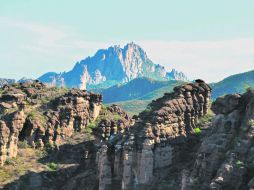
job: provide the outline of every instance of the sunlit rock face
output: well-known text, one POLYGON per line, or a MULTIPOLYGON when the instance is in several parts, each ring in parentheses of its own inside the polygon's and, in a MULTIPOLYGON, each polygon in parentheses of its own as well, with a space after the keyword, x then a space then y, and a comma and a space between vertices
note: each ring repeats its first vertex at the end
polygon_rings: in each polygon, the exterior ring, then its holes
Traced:
POLYGON ((53 85, 61 86, 64 85, 70 87, 78 87, 82 89, 89 89, 94 88, 100 86, 108 87, 117 84, 127 82, 133 79, 140 77, 147 77, 158 80, 181 80, 186 81, 187 79, 185 75, 181 72, 179 72, 174 69, 169 73, 163 66, 153 63, 148 57, 145 51, 139 46, 133 43, 130 43, 122 48, 118 46, 109 47, 108 49, 104 49, 98 50, 96 54, 81 61, 77 63, 71 71, 58 74, 56 73, 47 73, 39 78, 40 81, 53 85))
POLYGON ((17 147, 18 141, 26 141, 33 147, 43 147, 47 144, 55 145, 58 146, 65 137, 69 137, 76 131, 80 131, 97 118, 101 109, 102 95, 90 93, 86 91, 74 89, 70 90, 53 88, 49 88, 40 82, 36 81, 29 81, 31 82, 18 83, 11 86, 5 85, 2 90, 0 97, 0 164, 3 165, 6 159, 16 157, 17 153, 17 147))
POLYGON ((148 108, 137 117, 135 125, 123 134, 116 135, 108 144, 103 146, 103 151, 99 151, 97 155, 98 165, 98 173, 99 189, 110 189, 114 188, 123 189, 140 189, 144 188, 156 178, 156 172, 177 163, 180 155, 180 152, 185 149, 185 145, 191 136, 195 133, 194 129, 199 118, 206 114, 208 110, 211 93, 211 89, 206 83, 197 79, 195 83, 186 84, 175 88, 173 93, 169 93, 151 103, 148 108), (111 176, 104 174, 111 173, 111 176), (111 167, 108 166, 110 162, 111 167), (105 165, 103 163, 104 159, 105 165))

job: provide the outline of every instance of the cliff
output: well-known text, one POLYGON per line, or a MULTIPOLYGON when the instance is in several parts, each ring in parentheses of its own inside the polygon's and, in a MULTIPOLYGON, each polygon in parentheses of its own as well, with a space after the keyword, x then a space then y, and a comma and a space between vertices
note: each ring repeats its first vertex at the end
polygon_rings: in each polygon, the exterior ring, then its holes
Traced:
POLYGON ((196 83, 184 85, 176 88, 173 94, 168 94, 150 104, 150 109, 142 113, 137 117, 136 124, 124 135, 118 138, 118 140, 112 144, 103 146, 97 157, 98 167, 97 178, 99 185, 99 189, 153 189, 194 190, 198 189, 205 190, 209 189, 214 190, 250 190, 254 188, 253 150, 254 104, 254 90, 249 89, 245 94, 233 94, 218 98, 212 104, 211 109, 216 114, 211 121, 205 124, 201 122, 206 116, 209 106, 211 88, 199 79, 196 83))
POLYGON ((110 145, 102 145, 101 149, 97 155, 98 171, 97 177, 99 185, 99 189, 138 189, 147 188, 147 185, 155 181, 156 177, 165 167, 169 167, 178 163, 182 156, 181 152, 188 146, 192 135, 195 135, 195 130, 198 119, 207 113, 208 109, 211 92, 211 88, 201 80, 197 80, 196 82, 180 86, 175 88, 173 93, 166 94, 162 97, 152 102, 147 110, 141 113, 138 117, 134 126, 123 135, 119 135, 112 138, 118 138, 115 141, 112 139, 110 145))
POLYGON ((79 131, 87 126, 90 122, 95 120, 98 116, 100 111, 102 98, 100 95, 89 93, 85 91, 72 89, 72 90, 49 88, 40 82, 37 81, 33 82, 29 82, 21 83, 17 83, 10 86, 6 85, 2 88, 0 98, 0 164, 3 165, 6 159, 16 157, 17 153, 17 147, 18 141, 27 141, 29 145, 36 148, 43 147, 48 144, 52 146, 61 144, 62 139, 72 136, 75 131, 79 131))

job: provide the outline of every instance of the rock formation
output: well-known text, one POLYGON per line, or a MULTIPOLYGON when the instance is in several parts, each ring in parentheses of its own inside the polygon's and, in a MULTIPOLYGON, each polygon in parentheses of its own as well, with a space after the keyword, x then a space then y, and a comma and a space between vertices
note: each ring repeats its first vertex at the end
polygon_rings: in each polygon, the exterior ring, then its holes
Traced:
POLYGON ((195 187, 199 187, 199 189, 206 189, 219 190, 223 189, 227 190, 232 189, 240 190, 245 189, 254 189, 254 172, 253 163, 254 149, 253 143, 254 125, 254 90, 249 90, 242 95, 238 94, 227 95, 219 98, 212 104, 212 110, 217 114, 213 120, 210 133, 207 136, 202 143, 197 153, 197 157, 192 171, 189 176, 188 187, 192 189, 195 187))
POLYGON ((33 82, 30 81, 25 83, 15 84, 11 86, 6 85, 2 88, 3 92, 1 93, 0 100, 0 164, 2 165, 6 159, 16 157, 18 140, 24 141, 25 139, 32 147, 42 147, 48 144, 51 145, 59 145, 64 137, 72 135, 74 131, 79 131, 87 126, 89 122, 93 121, 98 117, 101 107, 102 97, 99 95, 80 90, 76 90, 74 89, 69 91, 64 89, 48 88, 42 83, 37 81, 33 82))
POLYGON ((133 121, 125 111, 116 105, 114 104, 106 108, 106 112, 103 112, 102 110, 100 117, 101 118, 97 125, 97 126, 94 130, 94 134, 96 135, 98 139, 105 141, 107 141, 111 138, 119 134, 121 134, 129 130, 129 128, 133 125, 133 121), (111 118, 109 117, 110 115, 111 117, 111 118))
MULTIPOLYGON (((162 97, 152 102, 145 111, 141 112, 138 116, 129 117, 124 110, 115 105, 108 107, 102 107, 100 114, 101 96, 78 90, 72 90, 61 94, 59 91, 49 89, 45 90, 41 83, 31 83, 29 89, 23 85, 15 87, 6 86, 1 96, 0 146, 1 154, 0 158, 2 163, 8 157, 17 153, 16 143, 18 138, 22 140, 25 139, 29 142, 35 142, 35 146, 43 146, 47 143, 61 143, 62 137, 70 135, 74 130, 79 131, 90 122, 95 136, 94 140, 79 144, 61 147, 56 152, 60 159, 70 156, 76 158, 74 163, 80 164, 57 171, 39 174, 27 175, 31 182, 35 177, 42 179, 36 188, 43 189, 67 189, 132 190, 139 189, 162 190, 166 189, 175 190, 254 190, 254 146, 253 142, 254 126, 254 90, 249 89, 245 94, 233 94, 218 98, 210 105, 211 88, 203 80, 196 80, 195 82, 175 87, 173 93, 167 93, 162 97), (54 98, 43 104, 36 95, 44 97, 51 92, 54 98), (213 118, 204 124, 202 120, 207 118, 211 110, 216 114, 213 118), (35 115, 38 120, 34 120, 34 105, 40 114, 35 115), (100 116, 94 121, 99 112, 100 116), (47 121, 45 126, 43 120, 47 121)), ((19 189, 21 183, 17 182, 6 186, 10 189, 19 189)), ((30 182, 27 186, 32 188, 34 184, 30 182)))
POLYGON ((194 129, 198 119, 207 113, 211 91, 211 88, 201 80, 197 80, 196 82, 180 86, 175 88, 173 93, 166 94, 161 98, 154 101, 150 104, 148 110, 141 113, 135 125, 127 132, 122 135, 114 136, 118 139, 113 144, 103 145, 97 155, 98 169, 98 181, 100 190, 113 189, 141 189, 153 181, 157 170, 175 164, 179 158, 179 153, 187 141, 188 137, 195 133, 194 129))
POLYGON ((153 189, 160 190, 165 189, 180 190, 194 190, 198 189, 203 190, 249 190, 254 189, 254 162, 253 164, 254 150, 253 138, 254 130, 254 90, 250 89, 242 95, 238 94, 227 95, 223 97, 219 97, 216 101, 212 103, 211 109, 216 115, 208 126, 204 126, 201 134, 195 133, 195 126, 208 110, 210 93, 211 88, 199 79, 193 84, 188 84, 175 88, 174 93, 168 94, 150 104, 150 109, 140 114, 134 126, 127 132, 119 137, 114 144, 104 144, 97 155, 98 170, 97 171, 97 179, 100 189, 153 189))

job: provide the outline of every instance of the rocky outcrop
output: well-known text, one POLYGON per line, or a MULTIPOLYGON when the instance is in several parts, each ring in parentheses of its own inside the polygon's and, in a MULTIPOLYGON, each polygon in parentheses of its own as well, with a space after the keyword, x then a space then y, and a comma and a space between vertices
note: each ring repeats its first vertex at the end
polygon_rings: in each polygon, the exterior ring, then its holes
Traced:
POLYGON ((95 55, 87 58, 77 63, 71 71, 58 74, 56 73, 47 73, 40 77, 39 80, 48 84, 53 85, 61 86, 74 87, 84 89, 90 89, 100 86, 108 87, 117 84, 127 82, 133 79, 141 77, 148 77, 153 79, 162 80, 181 80, 186 81, 187 79, 184 74, 173 69, 171 72, 167 72, 165 68, 161 65, 155 64, 149 59, 145 51, 139 46, 133 43, 130 43, 122 48, 119 46, 114 46, 107 49, 102 49, 97 51, 95 55))
POLYGON ((86 92, 86 91, 72 89, 72 90, 49 88, 37 81, 33 82, 30 81, 25 83, 15 84, 11 86, 5 85, 2 89, 3 91, 0 97, 0 164, 2 165, 6 159, 16 157, 17 153, 17 147, 18 141, 27 141, 32 147, 43 147, 48 144, 52 146, 61 144, 62 140, 66 137, 70 137, 75 131, 79 131, 86 127, 89 123, 97 118, 100 112, 102 99, 101 95, 86 92))
MULTIPOLYGON (((210 105, 211 88, 202 80, 197 80, 193 83, 185 84, 174 88, 174 92, 168 93, 151 103, 148 108, 137 116, 130 118, 125 111, 116 105, 108 107, 103 106, 100 112, 100 116, 95 119, 100 107, 101 97, 81 90, 72 90, 52 99, 41 107, 41 102, 31 97, 32 89, 26 94, 27 88, 20 88, 6 87, 6 93, 2 93, 1 110, 0 133, 0 158, 2 162, 11 155, 15 155, 17 151, 15 144, 18 138, 24 137, 28 141, 36 141, 36 146, 44 146, 46 142, 61 143, 61 139, 76 130, 78 131, 88 124, 93 130, 95 137, 92 141, 60 147, 56 153, 60 160, 66 157, 67 163, 75 157, 75 166, 68 169, 47 173, 27 176, 30 181, 29 187, 34 187, 32 181, 40 178, 41 183, 36 183, 36 188, 69 189, 90 189, 109 190, 120 189, 127 190, 131 189, 182 190, 250 190, 254 189, 254 145, 253 141, 254 133, 254 90, 249 89, 243 94, 232 94, 219 98, 210 105), (35 115, 40 119, 34 120, 30 105, 38 106, 37 111, 44 110, 41 115, 35 115), (216 114, 211 121, 204 123, 211 111, 216 114), (45 127, 41 127, 43 123, 43 118, 47 121, 45 127), (15 104, 10 103, 15 100, 15 104)), ((18 182, 13 184, 17 190, 20 183, 18 182)), ((38 91, 43 98, 45 92, 38 91)))
POLYGON ((175 88, 173 93, 166 94, 161 98, 154 101, 149 105, 148 109, 140 114, 134 126, 124 134, 120 134, 110 139, 118 138, 114 143, 102 145, 102 150, 98 152, 97 156, 98 164, 98 173, 99 189, 140 189, 153 182, 155 178, 154 174, 161 169, 176 164, 180 156, 179 152, 184 149, 187 141, 195 133, 194 129, 199 118, 206 114, 208 110, 211 88, 201 80, 196 80, 196 82, 180 86, 175 88))
POLYGON ((209 189, 218 190, 223 189, 227 190, 232 189, 240 190, 245 189, 253 189, 253 181, 254 173, 253 162, 254 148, 253 144, 254 124, 254 90, 250 90, 242 95, 238 94, 227 95, 219 98, 212 104, 212 110, 217 114, 214 119, 211 127, 211 131, 203 141, 197 153, 197 157, 192 171, 189 177, 189 188, 192 189, 198 185, 200 189, 209 189))
POLYGON ((123 134, 124 132, 128 131, 130 127, 134 124, 134 120, 122 109, 118 106, 114 104, 106 108, 106 112, 103 112, 102 110, 100 117, 102 118, 101 119, 94 130, 94 134, 96 135, 98 139, 100 139, 104 141, 108 141, 111 137, 111 139, 115 136, 119 134, 123 134))

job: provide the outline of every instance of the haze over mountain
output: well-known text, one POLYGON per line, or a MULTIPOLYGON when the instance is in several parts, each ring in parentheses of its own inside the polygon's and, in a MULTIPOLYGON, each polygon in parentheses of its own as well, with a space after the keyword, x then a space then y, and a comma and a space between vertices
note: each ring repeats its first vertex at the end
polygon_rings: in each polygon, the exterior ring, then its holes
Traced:
POLYGON ((49 72, 38 78, 43 82, 51 85, 73 87, 77 87, 83 89, 90 89, 103 87, 103 88, 112 86, 116 84, 123 83, 130 81, 133 79, 141 77, 147 77, 158 80, 162 81, 171 80, 181 80, 185 81, 187 78, 184 73, 176 71, 177 70, 173 69, 169 72, 161 65, 153 63, 153 61, 149 59, 145 51, 138 45, 133 43, 129 43, 122 48, 119 46, 114 46, 107 49, 102 49, 98 50, 96 54, 81 61, 77 63, 71 71, 61 73, 49 72))

